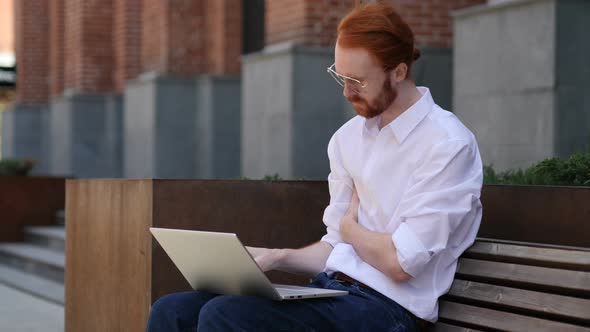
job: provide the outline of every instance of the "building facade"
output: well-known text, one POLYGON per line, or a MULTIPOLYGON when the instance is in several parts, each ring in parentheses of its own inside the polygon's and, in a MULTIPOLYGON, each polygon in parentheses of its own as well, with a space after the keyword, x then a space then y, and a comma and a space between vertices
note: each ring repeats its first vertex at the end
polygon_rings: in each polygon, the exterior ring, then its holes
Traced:
MULTIPOLYGON (((14 7, 16 61, 18 65, 16 101, 4 115, 3 151, 6 156, 34 158, 40 161, 37 173, 68 175, 79 177, 256 178, 274 174, 291 179, 325 179, 329 171, 326 149, 329 138, 338 127, 354 114, 343 97, 341 89, 325 72, 332 61, 337 23, 358 2, 351 0, 204 0, 182 1, 121 0, 103 1, 65 0, 18 0, 14 7)), ((483 4, 484 0, 415 1, 390 0, 413 28, 422 56, 412 70, 417 83, 431 87, 435 100, 446 109, 453 110, 453 11, 483 4)))

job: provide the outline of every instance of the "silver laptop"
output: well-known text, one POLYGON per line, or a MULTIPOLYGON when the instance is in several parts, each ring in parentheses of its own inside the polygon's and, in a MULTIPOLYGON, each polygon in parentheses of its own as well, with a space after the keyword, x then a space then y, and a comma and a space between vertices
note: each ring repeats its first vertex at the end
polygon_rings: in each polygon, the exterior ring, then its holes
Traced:
POLYGON ((349 292, 334 290, 286 285, 272 284, 263 272, 235 234, 158 228, 149 228, 152 234, 195 291, 196 290, 203 290, 218 294, 231 295, 250 295, 266 297, 275 300, 287 300, 326 297, 345 295, 349 292))

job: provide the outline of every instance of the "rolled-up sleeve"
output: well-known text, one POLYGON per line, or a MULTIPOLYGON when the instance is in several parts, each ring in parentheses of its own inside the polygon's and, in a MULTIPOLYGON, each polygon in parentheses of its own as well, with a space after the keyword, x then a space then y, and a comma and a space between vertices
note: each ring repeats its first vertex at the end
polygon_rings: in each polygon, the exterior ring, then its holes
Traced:
POLYGON ((432 258, 450 245, 456 245, 456 243, 449 243, 455 231, 462 228, 454 238, 460 242, 473 242, 475 236, 474 232, 463 231, 471 228, 474 223, 478 223, 481 209, 480 196, 483 177, 481 160, 478 152, 476 143, 463 140, 453 140, 440 143, 434 146, 424 161, 412 174, 409 186, 404 195, 393 218, 399 218, 399 225, 392 235, 392 240, 396 248, 398 261, 404 271, 414 277, 418 276, 432 258))
POLYGON ((339 230, 341 220, 349 206, 353 191, 353 181, 351 177, 344 167, 342 161, 337 139, 335 134, 331 139, 328 145, 328 155, 330 163, 330 172, 328 179, 330 198, 330 202, 324 212, 323 221, 326 226, 327 232, 320 240, 329 243, 333 248, 337 243, 342 242, 339 230))

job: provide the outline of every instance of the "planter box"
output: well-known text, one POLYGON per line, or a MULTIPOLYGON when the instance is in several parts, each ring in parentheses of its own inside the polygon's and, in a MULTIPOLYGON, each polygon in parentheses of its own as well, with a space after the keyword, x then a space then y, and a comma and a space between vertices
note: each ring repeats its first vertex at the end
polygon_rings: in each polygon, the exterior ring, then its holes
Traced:
MULTIPOLYGON (((300 247, 319 240, 326 230, 322 222, 323 211, 329 200, 328 185, 323 181, 279 181, 275 182, 251 181, 178 180, 68 180, 66 199, 67 236, 66 249, 66 331, 144 331, 151 304, 166 293, 191 289, 188 284, 150 234, 149 227, 160 227, 228 232, 235 232, 246 245, 272 247, 300 247)), ((516 241, 530 241, 564 245, 589 247, 590 188, 502 186, 486 186, 483 191, 484 218, 479 236, 516 241)), ((306 279, 285 274, 271 273, 270 278, 275 282, 305 283, 306 279)))
MULTIPOLYGON (((168 257, 149 233, 149 227, 160 227, 228 232, 236 232, 245 244, 255 246, 286 247, 300 247, 319 240, 326 230, 322 221, 323 210, 330 199, 326 182, 282 182, 191 180, 67 180, 66 223, 66 331, 144 331, 151 304, 162 295, 176 291, 190 290, 189 286, 168 257)), ((308 279, 280 273, 271 273, 270 278, 275 282, 305 283, 308 279)))
POLYGON ((532 242, 547 244, 590 248, 590 187, 533 186, 507 185, 485 185, 482 192, 483 216, 478 237, 482 237, 513 241, 532 242))
POLYGON ((56 211, 65 207, 65 178, 49 177, 19 176, 0 176, 0 226, 2 230, 0 233, 0 242, 5 242, 24 241, 23 227, 26 225, 52 225, 56 223, 56 211))

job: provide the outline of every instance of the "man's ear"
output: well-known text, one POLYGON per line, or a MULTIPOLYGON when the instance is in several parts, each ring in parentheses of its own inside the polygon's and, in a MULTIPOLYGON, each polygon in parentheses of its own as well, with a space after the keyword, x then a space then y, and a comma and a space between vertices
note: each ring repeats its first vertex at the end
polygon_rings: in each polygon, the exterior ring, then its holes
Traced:
POLYGON ((407 78, 408 68, 407 64, 402 62, 403 63, 398 64, 395 69, 391 72, 392 78, 395 83, 399 83, 407 78))

